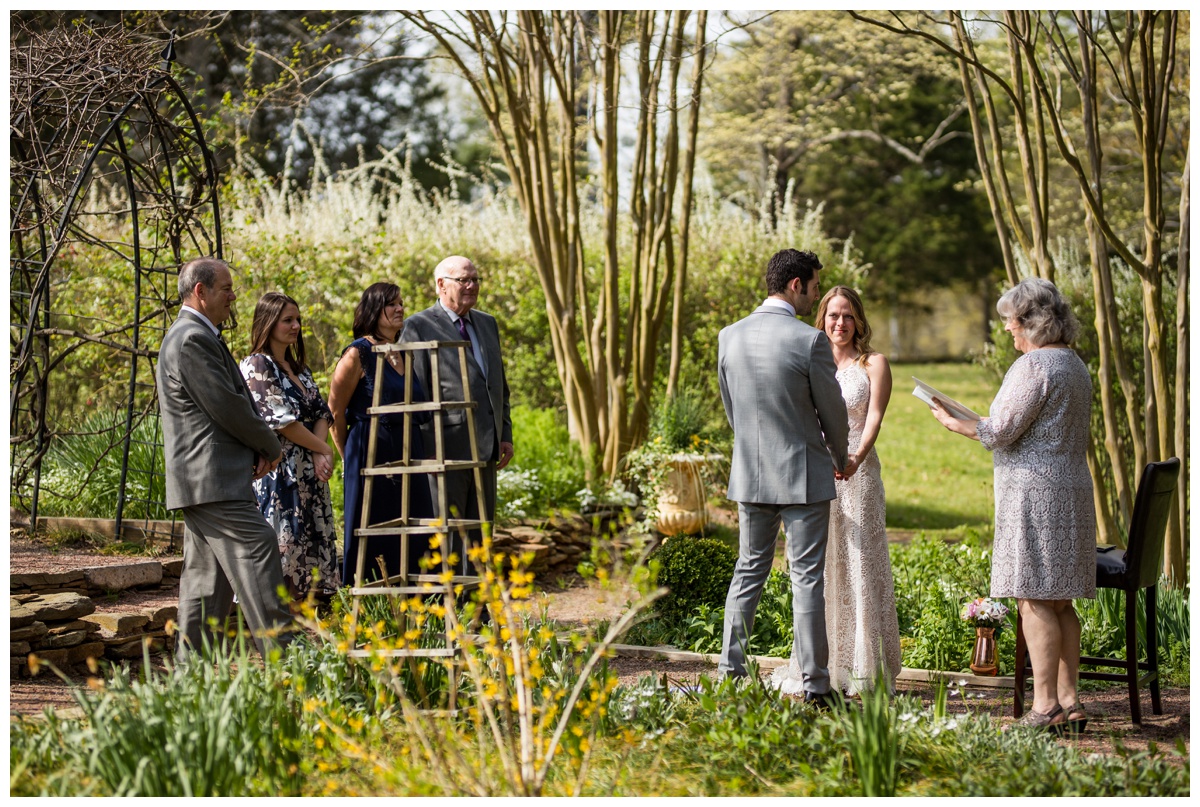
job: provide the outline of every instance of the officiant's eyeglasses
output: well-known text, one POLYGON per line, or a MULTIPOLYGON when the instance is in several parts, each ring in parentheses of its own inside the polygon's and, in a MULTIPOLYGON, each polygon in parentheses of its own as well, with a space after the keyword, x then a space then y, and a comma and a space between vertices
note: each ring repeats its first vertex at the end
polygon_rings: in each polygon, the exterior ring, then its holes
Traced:
POLYGON ((465 278, 461 278, 450 276, 444 276, 444 279, 452 280, 463 286, 469 286, 473 285, 478 288, 482 283, 482 279, 478 277, 465 278))

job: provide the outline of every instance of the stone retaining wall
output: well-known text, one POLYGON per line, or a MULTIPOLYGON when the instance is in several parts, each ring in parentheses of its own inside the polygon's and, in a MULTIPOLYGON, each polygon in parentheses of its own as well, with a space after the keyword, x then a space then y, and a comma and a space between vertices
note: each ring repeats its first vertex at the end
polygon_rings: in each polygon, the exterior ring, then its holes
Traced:
POLYGON ((12 677, 24 677, 40 673, 39 665, 31 663, 31 656, 64 670, 83 664, 94 665, 94 659, 105 658, 114 660, 141 657, 145 643, 149 643, 151 652, 162 652, 168 645, 167 622, 176 619, 176 606, 147 608, 127 613, 96 613, 95 603, 86 595, 75 592, 10 595, 10 673, 12 677))

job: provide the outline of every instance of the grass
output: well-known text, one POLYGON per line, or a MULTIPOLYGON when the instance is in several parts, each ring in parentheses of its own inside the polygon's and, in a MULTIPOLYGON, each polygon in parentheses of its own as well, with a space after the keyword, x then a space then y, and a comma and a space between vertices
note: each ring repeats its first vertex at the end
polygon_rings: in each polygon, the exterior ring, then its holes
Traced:
POLYGON ((896 364, 892 365, 893 389, 883 426, 876 445, 880 458, 887 503, 887 527, 902 530, 937 530, 968 526, 988 530, 994 514, 992 456, 976 442, 950 433, 935 420, 926 405, 912 395, 913 375, 984 415, 999 386, 986 369, 971 364, 896 364))

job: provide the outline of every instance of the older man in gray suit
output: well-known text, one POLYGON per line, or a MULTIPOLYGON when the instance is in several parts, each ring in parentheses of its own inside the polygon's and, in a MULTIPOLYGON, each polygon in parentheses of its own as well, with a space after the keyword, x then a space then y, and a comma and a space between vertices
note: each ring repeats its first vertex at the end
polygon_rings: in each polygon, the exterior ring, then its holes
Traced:
POLYGON ((202 627, 208 618, 223 622, 230 610, 235 592, 260 652, 273 643, 287 644, 291 619, 276 593, 283 583, 277 538, 256 504, 250 482, 272 470, 281 458, 281 445, 275 433, 258 415, 237 364, 221 338, 218 326, 228 318, 235 298, 229 266, 216 258, 199 258, 183 265, 177 283, 183 307, 161 345, 156 375, 164 440, 167 508, 181 510, 184 522, 184 563, 180 583, 176 656, 182 661, 202 646, 202 627))
POLYGON ((739 503, 740 554, 727 597, 719 672, 727 676, 744 677, 746 650, 760 596, 772 564, 781 523, 784 528, 793 596, 794 653, 802 673, 806 701, 828 706, 830 697, 823 578, 830 500, 836 498, 835 469, 839 474, 848 462, 848 416, 836 376, 836 366, 825 334, 795 318, 809 313, 819 296, 819 261, 813 253, 786 248, 770 258, 766 274, 768 298, 755 312, 719 333, 719 383, 727 417, 736 435, 727 497, 739 503))
MULTIPOLYGON (((478 457, 489 464, 481 471, 486 511, 482 519, 494 521, 496 501, 496 472, 506 466, 514 454, 508 385, 505 377, 498 326, 494 317, 475 309, 482 282, 478 270, 468 258, 452 255, 439 262, 434 273, 439 302, 407 319, 401 337, 401 342, 464 341, 471 343, 467 353, 468 377, 472 400, 478 403, 474 413, 478 457)), ((448 507, 461 518, 480 518, 473 471, 453 471, 446 474, 448 507)), ((471 460, 466 411, 452 410, 442 415, 445 459, 471 460)), ((439 355, 441 398, 446 401, 463 401, 462 383, 457 350, 443 350, 439 355)), ((414 355, 414 373, 432 396, 431 362, 428 351, 414 355)), ((433 421, 422 426, 427 449, 434 445, 433 421)), ((436 507, 438 500, 436 477, 431 477, 431 492, 436 507)), ((468 568, 459 546, 460 571, 468 568)), ((472 531, 472 541, 479 541, 478 531, 472 531)))

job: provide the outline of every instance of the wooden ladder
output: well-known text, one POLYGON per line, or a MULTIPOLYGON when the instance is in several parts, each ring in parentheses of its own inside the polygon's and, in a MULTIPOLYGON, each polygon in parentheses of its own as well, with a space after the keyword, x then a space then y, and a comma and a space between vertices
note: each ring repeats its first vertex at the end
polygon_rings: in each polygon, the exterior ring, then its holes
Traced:
MULTIPOLYGON (((446 630, 444 647, 392 649, 370 649, 360 646, 356 635, 362 598, 379 596, 396 597, 426 597, 440 595, 447 613, 455 608, 457 595, 479 587, 480 577, 459 572, 466 569, 470 547, 469 531, 491 527, 485 519, 450 518, 446 476, 449 471, 473 470, 479 515, 487 515, 481 474, 488 461, 479 459, 473 410, 479 405, 471 399, 466 352, 471 346, 467 341, 433 341, 380 344, 372 348, 377 355, 372 405, 366 410, 370 420, 366 459, 361 472, 365 478, 360 523, 354 534, 359 537, 352 597, 350 635, 355 637, 355 646, 348 651, 351 657, 397 657, 438 659, 446 663, 449 679, 449 710, 455 711, 461 646, 446 630), (385 578, 363 583, 367 560, 367 537, 394 536, 400 541, 400 570, 383 570, 385 578), (401 517, 375 523, 369 523, 374 481, 377 477, 401 475, 401 517), (409 537, 416 535, 442 535, 441 574, 409 574, 409 537), (445 457, 443 414, 457 410, 466 410, 471 460, 450 460, 445 457), (403 413, 403 448, 400 460, 378 464, 375 460, 380 416, 403 413), (436 476, 438 518, 414 518, 409 512, 410 490, 414 473, 436 476), (439 349, 457 349, 464 401, 446 401, 441 398, 439 349), (387 353, 402 352, 406 382, 403 404, 381 404, 387 353), (433 412, 434 450, 432 459, 413 459, 409 453, 413 414, 433 412), (412 402, 413 354, 420 350, 430 350, 430 384, 433 400, 428 402, 412 402), (454 532, 462 536, 462 555, 453 571, 448 562, 454 532)), ((394 613, 403 614, 399 634, 404 635, 411 617, 407 610, 394 609, 394 613)))

